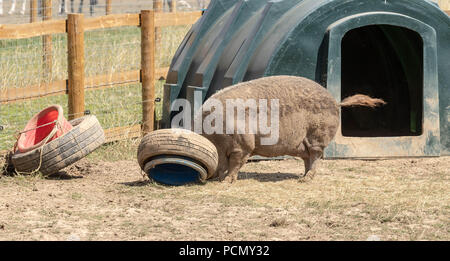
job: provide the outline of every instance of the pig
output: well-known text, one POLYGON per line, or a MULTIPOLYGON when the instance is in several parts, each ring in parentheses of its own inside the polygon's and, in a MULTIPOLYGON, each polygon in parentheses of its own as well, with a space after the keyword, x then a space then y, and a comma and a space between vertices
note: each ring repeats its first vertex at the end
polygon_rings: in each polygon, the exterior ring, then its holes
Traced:
MULTIPOLYGON (((238 172, 251 156, 256 155, 267 157, 274 157, 287 155, 301 158, 304 162, 305 168, 304 174, 299 176, 299 181, 304 182, 312 179, 316 173, 317 163, 322 156, 324 150, 335 136, 340 122, 340 107, 361 106, 373 108, 386 103, 382 100, 359 94, 349 97, 338 103, 325 88, 313 81, 306 78, 293 76, 270 76, 244 82, 222 89, 205 101, 195 118, 204 120, 216 110, 212 104, 217 101, 221 102, 223 111, 221 115, 226 115, 226 108, 227 100, 241 99, 245 101, 251 99, 258 101, 262 99, 267 100, 267 112, 262 112, 258 106, 257 113, 266 113, 268 120, 267 126, 271 125, 271 113, 278 111, 279 116, 278 121, 279 125, 278 142, 267 146, 262 143, 263 138, 268 138, 269 134, 261 132, 259 128, 251 134, 247 129, 244 134, 236 129, 232 132, 226 132, 226 117, 223 116, 223 131, 219 133, 201 133, 216 146, 219 157, 218 168, 212 178, 232 183, 237 180, 238 172), (270 104, 271 99, 278 99, 278 106, 274 109, 270 104)), ((250 108, 245 108, 245 119, 234 119, 236 125, 240 121, 249 121, 250 108)), ((219 122, 214 122, 215 127, 219 122)), ((251 126, 249 122, 246 126, 251 126)))

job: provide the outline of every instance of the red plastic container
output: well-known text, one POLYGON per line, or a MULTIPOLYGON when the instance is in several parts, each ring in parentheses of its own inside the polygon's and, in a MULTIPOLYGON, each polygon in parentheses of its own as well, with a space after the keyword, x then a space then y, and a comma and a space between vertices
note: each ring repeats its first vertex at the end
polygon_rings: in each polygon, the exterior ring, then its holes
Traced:
POLYGON ((40 147, 49 142, 63 135, 69 131, 73 128, 71 124, 64 118, 62 106, 58 105, 52 105, 43 110, 37 114, 29 121, 19 137, 17 144, 17 150, 22 153, 30 151, 40 147))

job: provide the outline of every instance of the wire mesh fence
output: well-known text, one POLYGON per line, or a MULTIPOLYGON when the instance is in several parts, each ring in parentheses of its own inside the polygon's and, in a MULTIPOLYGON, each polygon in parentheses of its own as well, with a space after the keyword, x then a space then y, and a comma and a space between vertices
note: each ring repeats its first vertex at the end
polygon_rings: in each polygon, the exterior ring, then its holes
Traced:
POLYGON ((63 106, 67 105, 67 98, 64 94, 56 96, 40 98, 30 100, 26 98, 33 92, 33 96, 37 97, 58 91, 55 86, 50 85, 49 83, 67 78, 67 51, 66 36, 62 34, 52 36, 52 54, 44 53, 44 42, 42 37, 36 37, 24 39, 10 40, 0 40, 0 92, 2 95, 2 101, 8 101, 9 103, 0 105, 0 147, 0 151, 10 149, 14 144, 15 140, 15 136, 20 129, 24 127, 27 121, 35 114, 48 104, 60 104, 63 106), (46 67, 44 64, 49 56, 53 57, 52 73, 48 74, 46 67))
MULTIPOLYGON (((36 21, 42 21, 46 12, 50 11, 51 15, 51 19, 66 19, 68 13, 82 13, 90 17, 102 16, 108 14, 137 13, 141 10, 145 10, 154 9, 154 1, 150 0, 56 0, 48 1, 46 6, 46 0, 0 0, 0 24, 15 24, 28 23, 33 19, 36 21)), ((194 11, 203 9, 207 7, 209 0, 162 0, 162 10, 167 12, 172 11, 171 5, 172 1, 175 1, 176 11, 194 11)))
MULTIPOLYGON (((142 86, 139 80, 139 71, 141 67, 141 29, 136 26, 122 26, 113 28, 89 30, 84 33, 85 83, 85 103, 86 113, 95 114, 111 140, 116 142, 108 146, 121 146, 117 149, 99 149, 99 154, 113 154, 114 158, 121 158, 125 151, 134 151, 139 140, 131 139, 140 135, 140 126, 142 119, 142 86), (118 77, 122 75, 137 75, 133 79, 118 77)), ((4 39, 0 41, 0 153, 11 149, 14 145, 18 132, 22 130, 30 118, 44 108, 53 104, 60 104, 63 108, 66 119, 70 117, 69 113, 67 91, 68 67, 68 43, 67 34, 52 34, 49 40, 43 36, 21 39, 4 39)), ((155 68, 166 68, 170 65, 171 59, 192 24, 161 27, 161 38, 156 47, 155 68)), ((148 9, 148 5, 152 6, 152 1, 119 1, 123 2, 135 2, 136 6, 130 5, 128 10, 148 9)), ((155 85, 155 95, 162 99, 162 87, 165 80, 158 80, 155 85)), ((161 118, 161 102, 156 102, 156 119, 161 118)), ((113 8, 126 4, 113 1, 112 10, 120 10, 113 8)), ((103 1, 98 1, 99 6, 103 1)))

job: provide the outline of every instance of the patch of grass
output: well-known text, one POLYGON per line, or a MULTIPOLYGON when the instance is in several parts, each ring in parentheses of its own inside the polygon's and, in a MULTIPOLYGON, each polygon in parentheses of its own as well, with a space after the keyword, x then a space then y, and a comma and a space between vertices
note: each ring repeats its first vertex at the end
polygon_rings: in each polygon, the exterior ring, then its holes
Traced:
POLYGON ((136 160, 137 150, 140 140, 141 139, 127 139, 125 140, 118 141, 105 144, 100 147, 95 151, 87 156, 87 159, 94 161, 111 161, 128 160, 132 161, 136 160))
POLYGON ((229 195, 223 195, 219 197, 217 197, 218 202, 222 204, 223 204, 224 207, 239 206, 248 206, 257 207, 262 206, 252 199, 247 197, 240 197, 229 195))
POLYGON ((71 194, 71 199, 75 200, 79 200, 83 198, 83 195, 81 193, 75 192, 71 194))

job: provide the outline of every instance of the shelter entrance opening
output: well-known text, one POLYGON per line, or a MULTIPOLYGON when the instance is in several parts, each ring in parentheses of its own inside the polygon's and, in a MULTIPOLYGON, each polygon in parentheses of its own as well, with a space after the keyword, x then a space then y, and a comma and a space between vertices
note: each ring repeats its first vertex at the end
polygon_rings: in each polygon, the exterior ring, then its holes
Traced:
POLYGON ((423 88, 424 68, 423 41, 420 35, 416 32, 406 28, 392 25, 371 25, 348 31, 343 38, 341 47, 342 55, 341 94, 342 99, 355 94, 363 94, 382 99, 388 103, 384 106, 374 109, 362 107, 342 108, 342 135, 350 137, 382 137, 405 136, 420 136, 423 131, 423 88))

